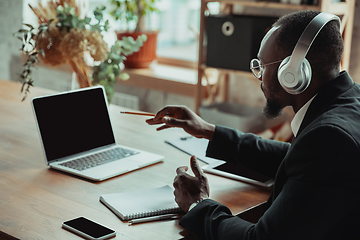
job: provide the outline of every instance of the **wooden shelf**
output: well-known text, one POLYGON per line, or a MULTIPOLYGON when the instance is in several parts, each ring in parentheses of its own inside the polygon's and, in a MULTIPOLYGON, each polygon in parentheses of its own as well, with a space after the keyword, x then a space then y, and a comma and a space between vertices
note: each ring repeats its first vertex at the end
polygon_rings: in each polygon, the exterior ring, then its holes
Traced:
MULTIPOLYGON (((130 81, 123 81, 118 78, 117 82, 125 85, 157 90, 166 92, 188 96, 192 97, 195 96, 196 87, 197 83, 197 69, 166 65, 157 63, 153 63, 147 68, 133 69, 129 68, 125 68, 124 72, 130 75, 130 81)), ((203 97, 207 97, 205 90, 203 97)))
POLYGON ((263 8, 274 9, 283 9, 296 11, 305 10, 320 10, 319 6, 311 5, 307 5, 287 4, 277 2, 257 1, 246 1, 226 0, 217 0, 219 1, 213 0, 204 0, 203 3, 206 4, 212 2, 216 2, 229 4, 234 5, 241 5, 245 7, 263 8))
POLYGON ((333 2, 330 0, 320 0, 318 5, 313 5, 293 4, 276 2, 260 1, 233 0, 203 0, 203 3, 206 4, 212 2, 216 2, 234 5, 240 5, 245 7, 249 7, 263 9, 263 8, 270 9, 288 10, 292 11, 311 10, 316 10, 321 11, 330 12, 336 15, 343 15, 355 5, 351 5, 356 1, 333 2))

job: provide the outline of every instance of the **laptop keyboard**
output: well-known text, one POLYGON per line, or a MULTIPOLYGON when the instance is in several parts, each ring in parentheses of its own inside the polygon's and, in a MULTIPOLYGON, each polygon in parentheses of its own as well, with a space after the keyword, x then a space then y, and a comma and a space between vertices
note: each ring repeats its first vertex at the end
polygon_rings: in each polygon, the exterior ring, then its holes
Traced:
POLYGON ((101 165, 107 163, 120 159, 134 155, 139 153, 139 152, 118 147, 119 148, 115 148, 102 152, 98 153, 84 157, 79 158, 63 163, 60 164, 60 165, 80 171, 84 170, 101 165))

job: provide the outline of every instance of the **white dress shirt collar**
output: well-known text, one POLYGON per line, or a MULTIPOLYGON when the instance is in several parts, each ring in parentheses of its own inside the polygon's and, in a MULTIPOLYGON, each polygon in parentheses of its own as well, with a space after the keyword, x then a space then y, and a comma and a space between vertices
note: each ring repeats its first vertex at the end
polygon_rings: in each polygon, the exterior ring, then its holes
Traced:
POLYGON ((300 126, 309 107, 311 103, 315 97, 316 95, 310 99, 307 103, 300 108, 300 109, 295 115, 291 123, 291 128, 294 135, 294 137, 296 137, 298 132, 300 128, 300 126))

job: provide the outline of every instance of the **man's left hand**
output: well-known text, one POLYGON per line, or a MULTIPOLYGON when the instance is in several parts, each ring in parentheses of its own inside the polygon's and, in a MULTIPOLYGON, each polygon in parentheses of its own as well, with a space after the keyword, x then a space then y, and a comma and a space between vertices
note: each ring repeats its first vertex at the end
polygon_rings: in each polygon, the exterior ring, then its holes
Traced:
POLYGON ((187 173, 188 167, 185 166, 177 168, 176 172, 177 172, 173 185, 175 189, 174 193, 175 197, 175 201, 176 201, 180 208, 186 212, 189 210, 190 205, 198 201, 209 197, 209 188, 208 181, 200 166, 199 165, 195 156, 192 156, 190 159, 191 168, 195 176, 192 176, 187 173))

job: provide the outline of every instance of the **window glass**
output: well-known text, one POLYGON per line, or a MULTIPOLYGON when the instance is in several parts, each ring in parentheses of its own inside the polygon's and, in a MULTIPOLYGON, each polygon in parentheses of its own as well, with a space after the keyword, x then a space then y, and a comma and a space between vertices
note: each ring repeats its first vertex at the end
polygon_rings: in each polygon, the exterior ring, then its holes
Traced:
MULTIPOLYGON (((172 58, 193 62, 197 62, 198 58, 198 37, 200 25, 200 14, 201 0, 160 0, 158 3, 159 14, 152 14, 147 22, 152 28, 159 29, 157 54, 159 57, 172 58)), ((219 3, 209 3, 208 5, 209 9, 212 13, 218 11, 219 3)))

